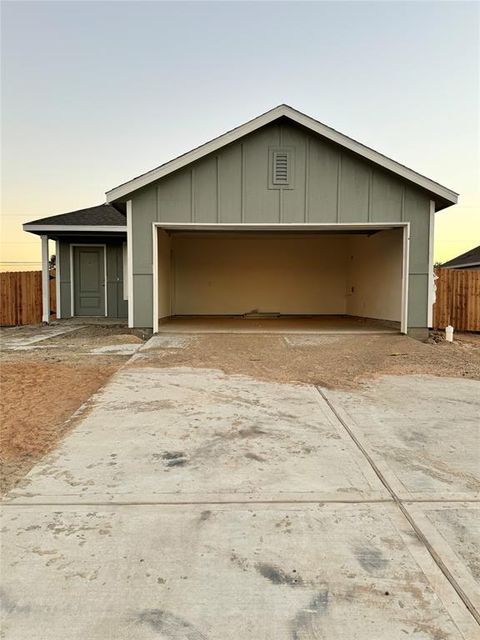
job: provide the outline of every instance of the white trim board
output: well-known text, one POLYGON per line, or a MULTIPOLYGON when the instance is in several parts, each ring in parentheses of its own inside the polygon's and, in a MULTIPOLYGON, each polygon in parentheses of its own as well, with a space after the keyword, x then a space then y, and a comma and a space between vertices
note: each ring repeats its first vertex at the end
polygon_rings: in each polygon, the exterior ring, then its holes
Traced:
POLYGON ((410 240, 410 224, 408 221, 403 228, 403 249, 402 272, 402 290, 401 313, 401 333, 407 334, 408 328, 408 306, 409 284, 409 262, 410 240))
POLYGON ((64 232, 68 231, 77 232, 100 232, 127 233, 127 227, 125 226, 93 225, 60 225, 48 224, 44 225, 40 224, 23 224, 23 231, 52 232, 64 232))
POLYGON ((41 238, 42 266, 42 322, 48 324, 50 320, 50 300, 49 267, 49 240, 47 235, 42 235, 41 238))
POLYGON ((61 319, 61 287, 60 276, 61 278, 60 269, 60 241, 56 239, 55 246, 56 255, 55 264, 55 275, 56 297, 56 320, 61 319))
POLYGON ((429 231, 428 264, 428 275, 427 324, 428 328, 433 328, 433 307, 435 300, 435 289, 434 266, 434 236, 435 214, 435 203, 432 199, 430 202, 429 231))
MULTIPOLYGON (((159 328, 158 307, 158 236, 157 229, 174 230, 193 230, 200 231, 219 230, 257 231, 280 230, 284 231, 299 230, 334 230, 339 228, 352 231, 365 229, 378 230, 392 229, 396 228, 403 229, 402 291, 401 308, 401 333, 406 334, 408 329, 408 295, 410 222, 386 223, 359 223, 355 224, 343 223, 326 224, 316 223, 291 223, 277 224, 259 223, 253 224, 247 223, 223 224, 213 223, 209 224, 201 223, 174 223, 152 222, 153 253, 152 276, 153 286, 152 294, 153 306, 153 333, 157 333, 159 328)), ((130 300, 129 302, 129 315, 130 313, 130 300)))
POLYGON ((457 193, 370 148, 287 105, 283 104, 216 138, 160 166, 114 188, 106 192, 106 202, 110 203, 131 193, 221 148, 269 124, 282 117, 286 117, 296 123, 358 155, 386 169, 444 199, 452 204, 456 204, 458 199, 457 193))
MULTIPOLYGON (((70 255, 70 286, 71 308, 71 317, 75 317, 74 292, 74 270, 73 247, 84 247, 88 246, 99 247, 103 247, 104 251, 104 304, 105 308, 104 317, 108 317, 108 290, 107 281, 108 283, 107 274, 107 245, 98 243, 70 243, 69 247, 70 255)), ((101 316, 91 316, 94 317, 103 317, 101 316)))
POLYGON ((134 327, 134 296, 133 273, 133 245, 132 210, 132 202, 130 199, 126 204, 127 232, 127 270, 128 314, 128 327, 130 328, 134 327))
POLYGON ((176 222, 152 222, 153 226, 169 230, 221 231, 229 230, 248 231, 313 231, 317 230, 322 231, 349 230, 381 230, 398 228, 402 228, 408 226, 409 222, 376 222, 354 223, 226 223, 176 222))
POLYGON ((153 296, 153 333, 158 333, 159 323, 159 293, 158 289, 159 285, 158 280, 159 280, 158 275, 159 268, 158 259, 158 229, 154 222, 152 228, 153 254, 153 288, 152 292, 153 296))

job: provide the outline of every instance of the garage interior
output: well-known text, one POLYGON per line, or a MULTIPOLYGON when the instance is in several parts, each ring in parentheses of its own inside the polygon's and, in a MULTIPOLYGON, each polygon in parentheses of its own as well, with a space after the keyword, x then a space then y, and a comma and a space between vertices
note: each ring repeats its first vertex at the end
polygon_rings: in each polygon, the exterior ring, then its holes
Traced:
POLYGON ((197 332, 238 331, 281 331, 326 333, 375 332, 400 332, 402 312, 403 234, 402 228, 349 230, 287 231, 236 231, 225 230, 199 231, 157 228, 158 284, 157 306, 160 332, 173 331, 197 332))

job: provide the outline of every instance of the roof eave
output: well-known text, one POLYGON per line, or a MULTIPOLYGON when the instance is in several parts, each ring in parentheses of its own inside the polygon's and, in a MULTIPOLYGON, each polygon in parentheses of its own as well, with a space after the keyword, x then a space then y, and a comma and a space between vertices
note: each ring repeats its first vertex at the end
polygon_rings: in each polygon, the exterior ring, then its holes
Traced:
POLYGON ((426 190, 439 199, 437 209, 439 210, 457 203, 458 199, 457 193, 416 172, 343 134, 286 105, 280 105, 244 124, 152 170, 114 188, 106 192, 106 203, 121 199, 163 177, 190 164, 251 133, 281 117, 287 117, 298 124, 305 127, 362 157, 392 172, 426 190))
POLYGON ((97 233, 101 234, 110 233, 127 233, 127 226, 103 225, 61 225, 27 224, 21 225, 24 231, 36 234, 44 234, 66 232, 76 232, 97 233))
POLYGON ((450 263, 441 264, 442 268, 463 269, 467 269, 472 267, 476 267, 480 266, 480 260, 470 262, 466 263, 448 264, 450 263))

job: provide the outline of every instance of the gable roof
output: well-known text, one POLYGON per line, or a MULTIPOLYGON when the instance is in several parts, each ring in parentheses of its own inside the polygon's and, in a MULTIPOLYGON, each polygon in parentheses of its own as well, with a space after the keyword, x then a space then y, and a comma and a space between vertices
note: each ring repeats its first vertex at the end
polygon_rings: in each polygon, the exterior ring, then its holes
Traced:
POLYGON ((442 267, 453 268, 469 267, 476 266, 480 266, 480 245, 479 245, 441 265, 442 267))
POLYGON ((126 215, 108 203, 104 203, 99 205, 39 219, 23 224, 23 230, 34 232, 67 230, 72 231, 87 231, 91 226, 96 231, 106 231, 110 232, 119 231, 126 232, 126 215))
POLYGON ((287 105, 282 104, 267 112, 184 154, 106 192, 106 202, 112 202, 125 196, 217 150, 281 118, 286 118, 337 144, 430 192, 433 196, 437 197, 438 209, 457 203, 457 193, 387 157, 287 105))

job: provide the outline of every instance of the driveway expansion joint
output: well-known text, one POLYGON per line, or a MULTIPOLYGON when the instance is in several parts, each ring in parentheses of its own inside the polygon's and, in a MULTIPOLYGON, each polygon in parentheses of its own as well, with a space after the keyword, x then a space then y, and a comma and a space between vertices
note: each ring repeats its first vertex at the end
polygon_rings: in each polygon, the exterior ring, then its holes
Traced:
MULTIPOLYGON (((399 638, 408 635, 454 640, 478 638, 476 563, 469 555, 471 539, 457 534, 461 526, 470 535, 479 500, 471 500, 473 480, 462 482, 472 465, 456 464, 459 454, 445 457, 432 448, 429 466, 421 467, 414 453, 427 450, 428 438, 418 439, 417 415, 411 423, 405 406, 390 408, 388 395, 372 399, 368 395, 326 390, 311 384, 266 382, 253 376, 186 366, 164 366, 138 353, 130 358, 84 408, 80 423, 54 454, 32 471, 29 480, 3 506, 11 552, 2 555, 9 574, 6 584, 7 603, 19 603, 8 613, 14 640, 30 638, 33 621, 42 625, 44 640, 79 639, 103 640, 113 634, 126 640, 143 640, 146 634, 233 640, 317 637, 399 638), (75 607, 89 600, 94 624, 81 628, 75 607), (180 457, 186 463, 170 468, 166 461, 180 457), (395 434, 385 428, 389 419, 398 428, 395 434), (65 598, 65 588, 75 590, 76 598, 65 598), (241 622, 232 626, 232 610, 241 622), (394 445, 401 463, 391 456, 394 445)), ((428 406, 424 418, 435 427, 434 438, 440 438, 435 416, 428 406)))
MULTIPOLYGON (((368 451, 356 435, 352 428, 342 416, 325 390, 317 385, 315 385, 316 390, 366 459, 380 481, 391 496, 393 501, 397 506, 414 531, 418 538, 422 543, 438 567, 455 591, 475 620, 480 625, 480 613, 476 608, 468 596, 461 587, 417 524, 402 500, 392 488, 390 484, 381 471, 368 451)), ((439 500, 436 502, 451 502, 448 500, 443 501, 439 500)), ((405 500, 405 502, 414 502, 414 500, 405 500)))

